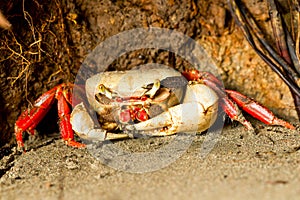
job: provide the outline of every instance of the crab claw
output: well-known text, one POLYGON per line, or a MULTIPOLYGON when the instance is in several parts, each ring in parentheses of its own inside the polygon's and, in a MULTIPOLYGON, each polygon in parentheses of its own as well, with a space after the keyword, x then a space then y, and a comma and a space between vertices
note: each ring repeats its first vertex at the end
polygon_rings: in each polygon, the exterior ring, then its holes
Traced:
POLYGON ((171 135, 180 132, 201 132, 207 130, 215 121, 217 117, 218 102, 218 98, 216 94, 208 87, 201 84, 189 85, 190 89, 187 92, 183 103, 170 108, 166 111, 146 121, 126 126, 126 131, 141 131, 141 133, 145 132, 149 134, 151 131, 150 135, 157 136, 171 135))
POLYGON ((79 137, 92 140, 96 140, 101 141, 113 139, 119 139, 128 138, 128 134, 118 134, 107 132, 106 130, 99 128, 95 128, 95 125, 93 120, 89 113, 85 107, 84 103, 79 103, 81 104, 76 105, 73 110, 71 114, 70 123, 72 124, 72 128, 79 137))
POLYGON ((152 136, 156 136, 171 135, 180 132, 201 132, 209 128, 214 122, 216 118, 216 114, 217 106, 213 106, 207 109, 204 109, 202 104, 194 102, 196 103, 188 103, 182 104, 172 107, 167 111, 153 118, 146 121, 131 125, 125 126, 128 131, 132 130, 139 131, 154 131, 152 136), (193 111, 193 114, 190 112, 193 111))
POLYGON ((83 103, 79 103, 81 104, 76 105, 71 114, 70 123, 72 124, 72 128, 76 133, 79 137, 93 139, 97 140, 104 141, 106 137, 106 131, 101 129, 95 129, 94 127, 94 123, 91 117, 85 107, 83 103))

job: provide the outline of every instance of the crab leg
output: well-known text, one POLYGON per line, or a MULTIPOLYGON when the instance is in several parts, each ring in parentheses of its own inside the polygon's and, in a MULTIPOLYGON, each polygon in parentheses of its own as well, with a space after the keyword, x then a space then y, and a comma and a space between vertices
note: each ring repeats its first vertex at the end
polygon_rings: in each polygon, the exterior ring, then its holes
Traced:
POLYGON ((34 134, 34 130, 37 125, 43 118, 49 110, 55 99, 55 95, 57 88, 58 87, 55 87, 42 95, 37 99, 32 109, 28 109, 23 112, 18 119, 15 124, 15 134, 17 142, 19 148, 23 148, 24 146, 23 140, 22 137, 22 133, 25 131, 29 131, 32 135, 34 134))
POLYGON ((23 148, 24 144, 22 134, 24 131, 28 131, 30 134, 34 135, 34 130, 47 113, 56 99, 58 100, 58 112, 60 120, 59 125, 61 131, 62 137, 67 143, 68 145, 76 147, 82 147, 85 145, 74 141, 74 134, 70 122, 70 112, 69 104, 72 104, 71 97, 70 88, 73 85, 67 84, 62 84, 53 88, 42 95, 36 100, 33 109, 28 109, 23 112, 18 119, 15 124, 15 134, 17 142, 19 148, 23 148))
POLYGON ((70 95, 65 89, 64 91, 62 87, 60 87, 57 92, 56 97, 57 101, 58 99, 58 105, 57 103, 58 109, 58 115, 60 119, 59 124, 61 134, 62 138, 66 143, 67 145, 80 148, 85 146, 84 144, 77 142, 74 139, 74 133, 72 129, 72 126, 70 122, 70 114, 71 112, 68 102, 70 102, 70 95))
POLYGON ((230 99, 228 97, 224 97, 219 100, 220 102, 220 104, 225 113, 229 116, 230 119, 235 120, 239 122, 245 126, 247 130, 253 131, 254 129, 251 123, 247 120, 246 119, 243 115, 241 111, 238 107, 235 102, 234 102, 230 99))
POLYGON ((251 115, 264 123, 268 125, 278 125, 283 126, 289 129, 295 129, 295 127, 289 123, 283 120, 279 119, 268 109, 252 99, 238 92, 230 90, 226 90, 226 92, 238 105, 240 107, 245 111, 251 115))

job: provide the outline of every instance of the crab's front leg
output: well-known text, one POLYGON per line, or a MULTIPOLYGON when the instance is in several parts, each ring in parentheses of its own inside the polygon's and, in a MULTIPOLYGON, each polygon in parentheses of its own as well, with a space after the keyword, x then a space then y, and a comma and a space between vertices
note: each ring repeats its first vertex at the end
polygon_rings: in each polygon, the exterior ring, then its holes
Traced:
POLYGON ((84 147, 85 145, 74 140, 74 133, 72 129, 72 126, 70 122, 70 116, 71 110, 69 104, 70 103, 71 105, 71 95, 69 88, 67 88, 59 87, 56 93, 56 98, 58 102, 57 105, 58 109, 59 123, 60 130, 62 138, 66 143, 67 145, 79 148, 84 147))

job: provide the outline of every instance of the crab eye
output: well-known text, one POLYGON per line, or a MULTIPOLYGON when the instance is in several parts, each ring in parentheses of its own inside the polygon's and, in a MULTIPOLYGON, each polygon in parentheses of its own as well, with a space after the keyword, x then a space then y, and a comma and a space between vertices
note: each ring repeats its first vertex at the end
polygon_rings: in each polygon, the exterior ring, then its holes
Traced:
POLYGON ((112 99, 112 92, 102 84, 101 83, 98 87, 98 91, 99 93, 104 95, 109 98, 112 99))

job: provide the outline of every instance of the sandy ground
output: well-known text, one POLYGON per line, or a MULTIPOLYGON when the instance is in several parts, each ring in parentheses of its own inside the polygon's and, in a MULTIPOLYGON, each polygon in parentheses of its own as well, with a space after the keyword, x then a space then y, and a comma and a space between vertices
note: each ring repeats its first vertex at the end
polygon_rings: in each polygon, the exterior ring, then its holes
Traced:
MULTIPOLYGON (((65 146, 57 135, 37 139, 32 144, 28 144, 31 149, 25 153, 16 153, 15 148, 6 150, 5 156, 1 159, 1 171, 0 187, 1 199, 123 199, 259 199, 298 199, 300 194, 300 150, 299 122, 296 130, 292 131, 279 127, 268 127, 256 122, 255 123, 257 134, 248 134, 241 125, 236 127, 226 126, 219 137, 213 149, 204 157, 200 157, 205 138, 209 135, 198 135, 194 137, 190 147, 174 162, 161 169, 152 172, 138 173, 131 173, 125 168, 121 170, 111 168, 91 155, 90 151, 86 149, 75 149, 65 146)), ((175 136, 162 138, 138 139, 119 141, 113 144, 129 152, 141 152, 154 151, 172 142, 175 136)), ((142 167, 148 163, 146 159, 137 164, 136 168, 142 167)), ((180 150, 175 148, 174 153, 180 150)))

